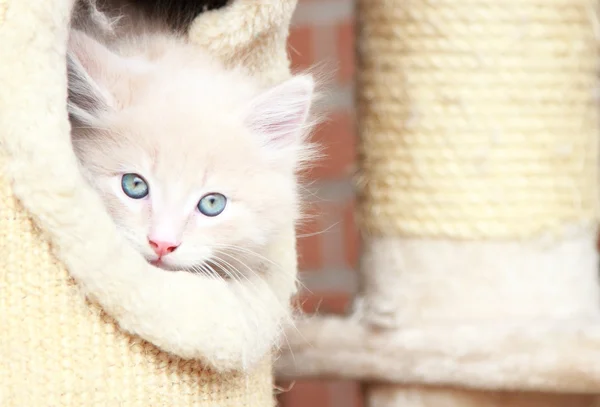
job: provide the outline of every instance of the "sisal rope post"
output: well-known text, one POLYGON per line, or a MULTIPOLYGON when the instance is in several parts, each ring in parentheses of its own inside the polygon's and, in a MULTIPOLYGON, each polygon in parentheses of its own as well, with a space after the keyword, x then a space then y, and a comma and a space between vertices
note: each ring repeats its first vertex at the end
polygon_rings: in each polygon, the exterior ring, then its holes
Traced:
POLYGON ((374 323, 396 325, 423 319, 452 319, 545 318, 597 315, 599 299, 594 241, 598 206, 598 108, 594 94, 597 84, 598 53, 593 24, 594 0, 508 0, 366 1, 359 2, 359 79, 358 96, 361 176, 358 189, 360 225, 367 236, 364 268, 368 319, 374 323), (578 246, 589 261, 560 254, 557 248, 568 241, 572 251, 578 246), (553 258, 545 265, 532 260, 542 252, 553 258))
POLYGON ((598 63, 596 0, 358 0, 358 60, 359 64, 357 94, 359 137, 358 219, 365 239, 361 262, 362 288, 350 319, 324 318, 300 322, 300 334, 291 340, 292 351, 277 363, 283 377, 341 376, 381 382, 367 385, 367 404, 372 407, 469 406, 591 406, 600 392, 600 370, 586 367, 600 358, 598 260, 595 243, 598 206, 598 107, 596 98, 598 63))

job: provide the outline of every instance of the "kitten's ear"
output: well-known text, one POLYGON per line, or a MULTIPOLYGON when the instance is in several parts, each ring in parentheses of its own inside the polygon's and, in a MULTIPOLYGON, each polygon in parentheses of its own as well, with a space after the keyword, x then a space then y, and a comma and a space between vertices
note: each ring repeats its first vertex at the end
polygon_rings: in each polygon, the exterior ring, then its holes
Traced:
POLYGON ((314 81, 310 75, 298 75, 264 92, 252 101, 246 119, 246 123, 251 130, 262 137, 266 147, 275 150, 283 150, 297 147, 303 142, 306 135, 307 122, 313 98, 314 88, 314 81))
POLYGON ((92 126, 99 114, 117 109, 118 104, 115 94, 109 86, 116 84, 116 79, 124 75, 126 67, 124 60, 94 39, 80 31, 72 30, 69 39, 67 55, 68 90, 68 107, 70 120, 92 126))

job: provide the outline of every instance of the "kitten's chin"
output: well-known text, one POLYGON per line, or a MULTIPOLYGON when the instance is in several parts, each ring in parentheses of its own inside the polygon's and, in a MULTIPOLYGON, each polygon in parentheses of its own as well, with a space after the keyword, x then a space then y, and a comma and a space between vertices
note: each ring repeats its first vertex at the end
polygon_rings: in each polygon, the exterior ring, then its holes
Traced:
POLYGON ((247 277, 239 270, 245 268, 249 270, 254 270, 254 274, 262 272, 265 265, 261 262, 254 264, 249 264, 249 262, 240 263, 237 268, 230 264, 232 269, 225 269, 219 264, 210 260, 208 261, 196 264, 179 264, 176 262, 169 261, 169 259, 146 258, 147 262, 152 265, 163 270, 171 272, 188 272, 194 274, 203 275, 214 278, 220 278, 226 280, 234 280, 247 279, 247 277))
POLYGON ((168 271, 191 271, 180 267, 176 267, 165 262, 159 259, 153 259, 155 260, 147 259, 148 263, 158 268, 168 271))
POLYGON ((166 271, 173 272, 187 272, 195 274, 203 274, 209 276, 214 276, 213 272, 217 273, 223 277, 222 273, 219 271, 213 269, 215 268, 211 268, 211 273, 208 272, 206 268, 202 267, 186 266, 182 265, 174 264, 157 259, 147 259, 148 263, 156 267, 166 271))

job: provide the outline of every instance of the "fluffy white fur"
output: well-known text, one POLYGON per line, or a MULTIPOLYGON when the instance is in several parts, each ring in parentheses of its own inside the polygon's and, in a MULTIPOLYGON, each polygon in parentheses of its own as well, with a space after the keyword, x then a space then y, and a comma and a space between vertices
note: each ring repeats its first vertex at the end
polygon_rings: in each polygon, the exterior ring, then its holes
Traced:
MULTIPOLYGON (((233 321, 224 317, 223 323, 234 336, 236 325, 249 327, 236 346, 242 352, 241 367, 251 365, 272 345, 287 308, 287 304, 273 304, 278 295, 262 289, 268 278, 284 279, 277 260, 270 258, 269 249, 287 228, 300 218, 296 174, 301 165, 308 161, 312 150, 306 138, 314 84, 311 76, 298 76, 265 90, 240 70, 228 69, 180 37, 166 33, 129 35, 113 42, 110 49, 83 32, 73 30, 69 44, 70 68, 70 111, 73 123, 72 138, 84 175, 99 193, 122 234, 146 259, 166 270, 207 274, 213 283, 235 292, 236 301, 244 300, 245 306, 233 321), (141 199, 132 199, 125 194, 121 184, 122 176, 133 173, 139 175, 148 183, 149 195, 141 199), (221 193, 228 199, 224 211, 215 217, 204 216, 197 207, 202 197, 211 193, 221 193), (168 241, 178 248, 159 258, 150 245, 156 241, 168 241), (262 352, 249 352, 262 342, 262 352)), ((207 306, 193 289, 175 293, 181 304, 170 309, 172 321, 207 306)), ((221 356, 211 343, 205 350, 197 347, 189 357, 200 351, 211 364, 220 365, 221 356)), ((198 331, 216 329, 196 314, 192 323, 198 331)), ((216 314, 233 306, 225 298, 209 307, 216 314)), ((143 299, 163 309, 164 297, 153 296, 143 299)))
POLYGON ((294 380, 321 377, 333 377, 373 382, 438 384, 486 389, 596 393, 600 385, 600 366, 589 361, 600 359, 600 319, 568 319, 510 322, 503 323, 451 322, 408 325, 394 329, 377 329, 359 321, 331 316, 297 322, 294 331, 290 331, 285 351, 276 363, 276 373, 282 379, 294 380))
MULTIPOLYGON (((37 70, 41 67, 61 66, 65 50, 52 39, 36 38, 36 49, 48 49, 42 64, 24 65, 22 74, 31 78, 29 84, 37 89, 44 89, 46 97, 33 99, 9 80, 16 67, 0 70, 3 86, 1 123, 3 153, 8 157, 4 173, 14 186, 15 194, 37 223, 52 239, 53 248, 87 296, 96 301, 117 320, 122 328, 151 342, 163 349, 182 357, 200 359, 215 370, 249 369, 268 352, 277 340, 282 325, 289 316, 289 297, 295 290, 296 260, 294 250, 294 213, 277 226, 262 244, 266 257, 276 263, 259 275, 250 274, 242 281, 226 281, 186 272, 167 272, 149 265, 118 231, 99 196, 84 182, 71 149, 65 107, 58 103, 48 104, 47 100, 66 100, 66 83, 56 79, 55 70, 45 76, 37 70), (46 112, 28 120, 29 126, 16 125, 18 116, 32 111, 46 112), (42 125, 48 136, 40 137, 41 132, 30 130, 42 125)), ((247 140, 243 145, 253 147, 247 151, 253 157, 272 148, 278 154, 265 154, 274 160, 262 169, 268 173, 297 139, 291 138, 289 144, 282 144, 276 131, 272 140, 256 138, 256 145, 247 140)), ((284 189, 282 195, 293 201, 296 192, 282 174, 275 182, 284 189)), ((310 80, 303 77, 283 85, 286 89, 299 87, 310 88, 310 80)), ((1 49, 4 60, 19 61, 18 54, 12 46, 1 49)), ((261 94, 248 91, 247 95, 260 107, 261 94)), ((236 114, 249 120, 249 128, 257 123, 242 109, 236 114)), ((236 126, 233 111, 226 126, 236 126)), ((229 101, 214 99, 215 105, 221 106, 229 101)), ((218 145, 224 145, 214 139, 206 141, 218 145)), ((286 162, 288 170, 292 162, 286 162)))
POLYGON ((273 237, 289 223, 299 218, 299 202, 295 173, 312 151, 306 139, 306 125, 313 92, 313 82, 309 76, 298 76, 263 92, 251 78, 236 71, 226 70, 214 60, 179 38, 164 34, 132 37, 115 44, 118 55, 81 32, 74 31, 71 37, 71 100, 69 105, 73 119, 73 144, 87 178, 98 191, 123 234, 149 262, 159 261, 162 268, 214 274, 218 271, 239 279, 262 269, 268 262, 265 251, 273 237), (121 183, 124 174, 138 174, 149 187, 148 195, 141 199, 132 199, 124 193, 121 183), (206 216, 198 210, 199 201, 209 193, 223 194, 227 200, 224 211, 216 216, 206 216), (150 241, 170 242, 177 249, 159 258, 151 247, 150 241), (84 108, 76 103, 85 100, 84 108))
MULTIPOLYGON (((484 389, 595 393, 600 389, 600 365, 589 361, 600 360, 600 315, 598 304, 596 226, 575 227, 561 240, 538 239, 527 241, 491 242, 450 241, 391 237, 370 238, 364 245, 364 269, 378 272, 365 274, 363 290, 350 317, 317 317, 298 322, 288 335, 289 347, 277 361, 278 374, 284 378, 341 377, 378 382, 436 384, 484 389)), ((391 396, 398 388, 388 384, 391 396)), ((377 392, 384 393, 385 386, 379 386, 377 392)), ((491 401, 498 396, 490 394, 491 401)))
POLYGON ((367 391, 368 405, 374 407, 429 407, 433 406, 440 407, 598 407, 595 397, 588 394, 570 394, 531 392, 516 391, 514 392, 488 391, 439 386, 411 385, 401 385, 391 386, 384 384, 371 384, 367 391))

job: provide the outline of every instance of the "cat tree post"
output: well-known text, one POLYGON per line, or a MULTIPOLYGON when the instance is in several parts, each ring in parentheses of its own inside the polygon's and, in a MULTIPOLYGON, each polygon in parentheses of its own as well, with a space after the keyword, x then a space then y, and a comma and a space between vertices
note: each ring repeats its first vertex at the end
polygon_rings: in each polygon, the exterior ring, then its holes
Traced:
MULTIPOLYGON (((382 329, 439 322, 550 319, 597 316, 599 300, 595 246, 597 198, 597 108, 592 92, 596 85, 597 47, 592 28, 594 1, 495 0, 388 1, 363 0, 358 2, 360 67, 358 93, 361 181, 359 190, 361 225, 366 234, 361 268, 364 276, 363 310, 365 322, 382 329)), ((367 387, 370 407, 439 405, 444 399, 459 404, 493 405, 498 396, 396 385, 374 385, 367 387)), ((575 400, 555 397, 543 405, 569 405, 575 400)), ((530 397, 515 398, 510 405, 524 405, 530 397)))
POLYGON ((280 376, 289 378, 329 376, 368 380, 367 395, 369 407, 471 406, 591 406, 600 392, 600 357, 598 267, 595 243, 598 202, 598 108, 595 96, 598 63, 596 5, 594 0, 359 0, 357 4, 359 62, 357 92, 359 136, 359 222, 365 239, 361 263, 362 287, 352 318, 321 317, 300 322, 291 343, 292 350, 278 361, 280 376))

